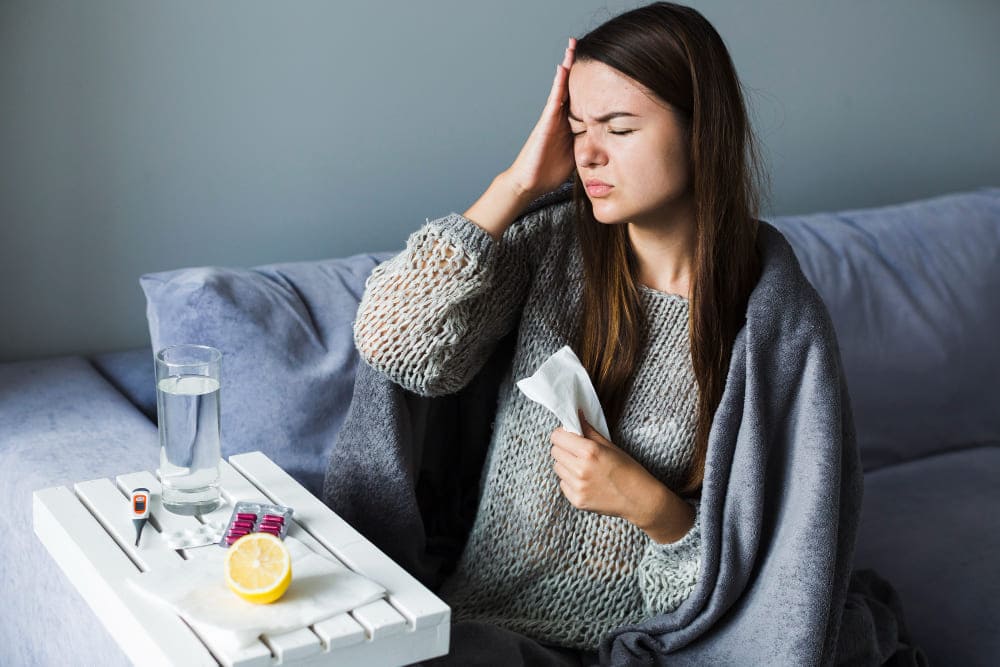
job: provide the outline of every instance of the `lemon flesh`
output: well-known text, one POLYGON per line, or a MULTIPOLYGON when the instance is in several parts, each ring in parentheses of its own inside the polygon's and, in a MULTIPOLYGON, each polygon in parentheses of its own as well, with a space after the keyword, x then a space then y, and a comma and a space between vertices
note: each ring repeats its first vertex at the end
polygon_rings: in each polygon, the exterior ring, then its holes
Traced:
POLYGON ((279 599, 286 591, 292 579, 291 560, 288 550, 280 538, 266 533, 251 533, 235 541, 229 548, 225 560, 225 574, 227 586, 237 595, 246 601, 257 604, 269 604, 279 599))

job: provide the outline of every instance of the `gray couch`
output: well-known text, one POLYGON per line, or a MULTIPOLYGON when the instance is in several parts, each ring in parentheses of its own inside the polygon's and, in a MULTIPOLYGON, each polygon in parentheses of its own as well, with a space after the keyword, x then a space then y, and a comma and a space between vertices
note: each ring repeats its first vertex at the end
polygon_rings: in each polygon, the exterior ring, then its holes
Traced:
MULTIPOLYGON (((836 327, 851 395, 865 475, 865 497, 854 567, 875 569, 898 590, 912 638, 934 665, 1000 665, 1000 423, 1000 188, 986 188, 893 206, 769 219, 789 239, 805 272, 825 300, 836 327)), ((237 270, 206 267, 143 276, 153 347, 181 341, 210 343, 223 349, 223 454, 260 449, 317 494, 336 433, 345 416, 357 363, 350 325, 369 271, 396 251, 237 270)), ((4 622, 0 628, 0 665, 127 664, 125 657, 31 531, 31 491, 156 466, 158 453, 151 349, 137 349, 89 357, 75 356, 0 364, 0 555, 4 622)))

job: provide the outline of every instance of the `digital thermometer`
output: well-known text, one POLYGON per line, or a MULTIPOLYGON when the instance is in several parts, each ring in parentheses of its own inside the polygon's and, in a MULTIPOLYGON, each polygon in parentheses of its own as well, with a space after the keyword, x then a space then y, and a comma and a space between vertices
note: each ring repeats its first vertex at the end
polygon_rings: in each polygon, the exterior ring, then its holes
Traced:
POLYGON ((131 512, 132 520, 136 530, 136 539, 135 546, 138 546, 142 530, 149 516, 149 490, 143 486, 132 490, 130 498, 131 502, 131 512))

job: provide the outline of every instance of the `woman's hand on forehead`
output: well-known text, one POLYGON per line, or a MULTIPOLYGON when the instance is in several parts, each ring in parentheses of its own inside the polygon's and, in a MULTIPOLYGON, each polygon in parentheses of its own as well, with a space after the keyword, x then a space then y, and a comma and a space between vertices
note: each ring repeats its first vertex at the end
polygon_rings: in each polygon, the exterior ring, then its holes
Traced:
POLYGON ((576 39, 570 36, 562 63, 557 65, 551 89, 540 117, 514 162, 504 173, 505 180, 514 184, 516 190, 527 194, 529 200, 546 193, 562 184, 572 174, 575 167, 572 136, 567 119, 568 101, 568 82, 569 70, 574 62, 576 39))

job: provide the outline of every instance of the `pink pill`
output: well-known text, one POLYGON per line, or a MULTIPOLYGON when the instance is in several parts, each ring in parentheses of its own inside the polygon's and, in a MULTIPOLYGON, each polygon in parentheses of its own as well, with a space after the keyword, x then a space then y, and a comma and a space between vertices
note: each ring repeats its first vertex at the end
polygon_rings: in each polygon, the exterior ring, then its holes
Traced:
POLYGON ((284 524, 284 516, 268 514, 264 516, 264 521, 271 522, 277 522, 280 524, 284 524))
POLYGON ((251 529, 254 524, 250 521, 237 521, 232 523, 232 527, 237 528, 242 528, 251 529))
POLYGON ((257 515, 253 513, 237 513, 237 519, 242 520, 248 520, 253 521, 257 519, 257 515))

